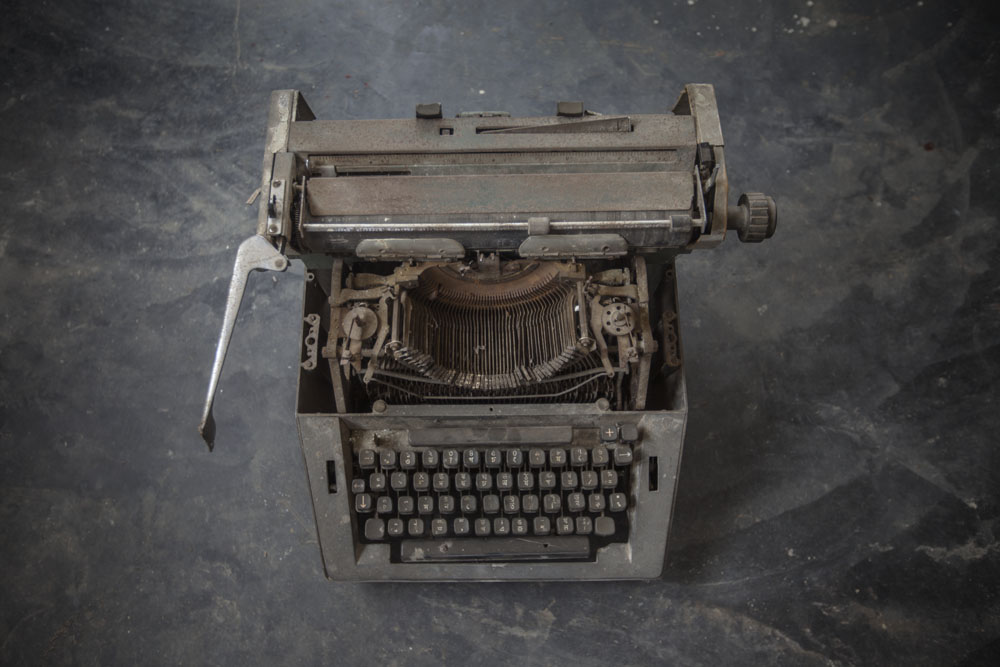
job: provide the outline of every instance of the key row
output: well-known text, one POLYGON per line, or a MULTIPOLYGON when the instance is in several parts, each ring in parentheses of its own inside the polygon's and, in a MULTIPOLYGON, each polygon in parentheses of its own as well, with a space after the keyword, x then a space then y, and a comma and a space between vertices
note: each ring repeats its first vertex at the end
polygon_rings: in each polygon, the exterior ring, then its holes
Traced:
POLYGON ((502 468, 517 469, 526 465, 531 468, 542 468, 548 466, 553 468, 594 466, 599 467, 608 466, 612 457, 615 466, 626 466, 632 463, 633 455, 631 447, 619 444, 610 454, 607 447, 601 446, 591 449, 576 446, 568 451, 561 448, 544 449, 536 447, 526 451, 518 449, 491 449, 483 451, 475 449, 447 449, 439 451, 434 449, 397 451, 392 449, 362 449, 356 454, 359 468, 389 470, 398 468, 402 470, 415 470, 419 463, 424 469, 431 470, 441 467, 452 471, 461 468, 469 470, 502 468))
POLYGON ((523 517, 509 518, 501 517, 493 519, 481 518, 472 520, 462 517, 451 520, 437 518, 429 521, 419 518, 412 518, 407 521, 397 518, 392 518, 385 521, 379 518, 370 518, 364 524, 364 535, 370 541, 379 541, 387 538, 422 537, 429 526, 431 536, 436 537, 474 535, 478 537, 501 536, 522 536, 526 535, 545 536, 554 533, 558 535, 595 535, 605 537, 615 534, 615 521, 610 517, 604 516, 594 519, 583 516, 574 518, 560 517, 551 520, 547 517, 536 517, 530 520, 523 517))
MULTIPOLYGON (((353 493, 373 492, 378 493, 385 491, 387 487, 398 492, 404 492, 411 489, 417 492, 425 492, 431 489, 440 493, 449 492, 453 488, 458 491, 467 491, 473 488, 481 492, 496 490, 502 492, 512 491, 515 487, 520 491, 532 491, 536 485, 536 473, 526 471, 517 473, 500 472, 495 475, 487 472, 477 473, 459 472, 454 474, 417 472, 411 473, 398 471, 390 473, 373 472, 368 475, 367 482, 362 476, 352 480, 351 488, 353 493)), ((619 482, 619 473, 613 469, 604 469, 599 472, 591 470, 578 471, 566 471, 558 474, 552 471, 538 471, 537 476, 537 487, 542 490, 573 490, 579 488, 586 490, 615 488, 619 482)))
POLYGON ((380 515, 400 514, 409 515, 416 513, 422 515, 443 514, 448 515, 459 511, 464 514, 499 514, 538 513, 540 508, 544 513, 557 514, 565 509, 570 512, 580 512, 601 513, 606 509, 612 512, 622 512, 628 508, 627 496, 623 493, 611 493, 606 497, 599 493, 587 494, 576 492, 567 495, 565 499, 559 494, 546 494, 540 497, 534 494, 501 496, 490 494, 479 497, 472 495, 461 496, 456 504, 456 498, 449 495, 435 496, 401 496, 395 499, 389 496, 373 496, 367 493, 355 495, 355 511, 360 514, 376 513, 380 515))

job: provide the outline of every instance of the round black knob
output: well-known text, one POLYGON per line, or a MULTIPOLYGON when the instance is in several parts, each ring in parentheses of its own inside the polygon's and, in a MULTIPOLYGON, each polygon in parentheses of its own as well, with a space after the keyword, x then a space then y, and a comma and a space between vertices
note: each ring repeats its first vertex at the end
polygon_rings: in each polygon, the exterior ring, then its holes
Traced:
POLYGON ((739 198, 737 207, 730 209, 729 220, 729 226, 736 229, 741 242, 749 242, 758 243, 772 236, 775 232, 777 221, 776 205, 772 198, 762 193, 744 193, 739 198))

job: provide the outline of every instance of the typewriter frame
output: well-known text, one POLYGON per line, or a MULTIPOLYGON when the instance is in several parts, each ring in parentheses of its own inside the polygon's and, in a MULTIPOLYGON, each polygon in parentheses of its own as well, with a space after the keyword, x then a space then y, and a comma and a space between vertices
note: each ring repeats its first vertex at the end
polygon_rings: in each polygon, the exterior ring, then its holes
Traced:
MULTIPOLYGON (((283 90, 272 93, 263 163, 257 234, 240 245, 199 432, 211 449, 215 438, 213 399, 250 271, 285 270, 293 257, 306 266, 296 417, 326 574, 334 580, 563 580, 656 578, 662 570, 675 497, 688 407, 680 343, 674 258, 679 254, 720 244, 728 229, 737 231, 741 241, 760 242, 774 234, 777 218, 774 200, 758 192, 741 195, 737 206, 729 206, 724 144, 712 85, 688 84, 669 115, 605 116, 586 111, 581 103, 559 103, 556 116, 514 119, 503 113, 481 112, 445 119, 439 104, 417 105, 416 119, 318 122, 298 90, 283 90), (502 257, 599 261, 631 257, 639 291, 651 306, 642 313, 648 330, 653 311, 666 316, 658 324, 659 403, 634 410, 613 410, 606 399, 590 403, 398 404, 370 403, 371 412, 346 412, 343 388, 330 395, 339 370, 336 359, 319 360, 324 324, 329 332, 329 305, 343 267, 354 262, 456 260, 474 256, 485 262, 502 257), (450 428, 455 433, 491 426, 488 446, 545 446, 524 433, 556 423, 585 435, 610 426, 635 425, 640 435, 633 452, 628 541, 601 545, 589 560, 438 562, 392 562, 389 545, 359 540, 359 521, 350 504, 352 433, 450 428)), ((655 378, 644 350, 640 383, 655 378)), ((532 540, 547 549, 546 537, 504 538, 532 540)))

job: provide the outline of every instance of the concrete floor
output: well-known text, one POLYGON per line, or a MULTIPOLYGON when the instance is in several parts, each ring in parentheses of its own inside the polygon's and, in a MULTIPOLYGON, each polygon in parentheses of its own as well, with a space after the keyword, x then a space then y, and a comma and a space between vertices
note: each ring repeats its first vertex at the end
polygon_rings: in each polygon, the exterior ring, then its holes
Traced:
POLYGON ((1000 660, 1000 415, 1000 291, 997 176, 1000 62, 996 12, 977 2, 707 2, 231 2, 14 2, 6 3, 0 33, 5 54, 0 95, 0 258, 0 661, 4 664, 649 664, 998 664, 1000 660), (236 245, 252 231, 255 210, 243 204, 258 183, 268 91, 298 87, 323 118, 409 117, 416 101, 441 100, 447 111, 502 108, 517 115, 549 113, 558 99, 578 99, 603 112, 663 112, 690 80, 716 84, 734 193, 761 188, 777 198, 782 216, 776 237, 759 247, 735 242, 683 258, 678 265, 691 414, 671 542, 663 578, 649 583, 473 585, 338 585, 324 581, 293 416, 301 272, 254 276, 221 386, 216 453, 208 454, 195 431, 236 245))

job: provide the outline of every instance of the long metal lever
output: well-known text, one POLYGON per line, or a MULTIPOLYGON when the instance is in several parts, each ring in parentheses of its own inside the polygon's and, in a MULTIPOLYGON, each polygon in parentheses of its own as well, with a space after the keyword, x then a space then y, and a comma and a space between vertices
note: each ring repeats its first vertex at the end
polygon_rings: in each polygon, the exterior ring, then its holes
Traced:
POLYGON ((245 290, 249 274, 253 271, 264 270, 284 271, 288 266, 288 260, 263 237, 256 235, 245 240, 239 247, 229 288, 223 324, 218 341, 207 395, 199 428, 199 432, 211 451, 214 447, 216 427, 212 411, 216 390, 245 290))

